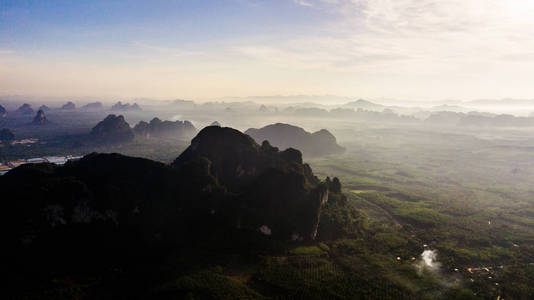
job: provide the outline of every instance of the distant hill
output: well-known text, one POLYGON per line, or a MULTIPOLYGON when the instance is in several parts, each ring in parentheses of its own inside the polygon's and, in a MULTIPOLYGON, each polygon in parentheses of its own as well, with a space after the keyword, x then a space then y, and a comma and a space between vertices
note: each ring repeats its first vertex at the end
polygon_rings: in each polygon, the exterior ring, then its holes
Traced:
POLYGON ((117 144, 131 142, 134 138, 134 134, 128 123, 127 123, 122 115, 117 116, 113 114, 109 114, 103 121, 99 122, 96 126, 92 128, 90 135, 92 141, 96 143, 111 144, 117 144))
POLYGON ((360 99, 358 100, 346 103, 344 106, 352 108, 360 108, 366 110, 381 110, 385 108, 385 106, 368 101, 366 100, 360 99))
POLYGON ((7 111, 1 104, 0 106, 0 118, 4 118, 7 117, 7 111))
POLYGON ((45 105, 41 105, 38 110, 43 110, 41 111, 45 112, 52 110, 47 106, 45 105))
POLYGON ((76 105, 72 102, 70 101, 68 102, 61 107, 62 110, 74 110, 76 109, 76 105))
POLYGON ((136 103, 132 104, 128 103, 123 104, 121 101, 119 101, 111 107, 111 110, 116 111, 141 111, 141 110, 140 106, 136 103))
POLYGON ((87 111, 95 111, 102 110, 103 108, 103 104, 100 102, 91 102, 93 103, 89 103, 81 107, 82 110, 87 111))
POLYGON ((142 121, 137 124, 133 129, 136 134, 143 136, 147 138, 154 137, 167 138, 186 139, 190 139, 198 132, 191 122, 187 121, 162 121, 158 118, 153 118, 149 123, 142 121))
POLYGON ((16 114, 25 115, 30 115, 34 113, 34 111, 30 105, 26 103, 22 105, 15 111, 16 114))
POLYGON ((312 133, 307 132, 303 129, 299 127, 287 124, 277 123, 258 129, 250 128, 245 133, 253 138, 258 142, 269 141, 272 145, 281 148, 279 149, 294 148, 299 149, 307 156, 318 156, 330 154, 338 154, 344 152, 344 148, 338 145, 335 137, 330 132, 325 129, 312 133))
POLYGON ((31 123, 33 125, 45 125, 49 123, 49 122, 43 110, 39 110, 31 123))
MULTIPOLYGON (((293 113, 296 115, 306 117, 326 117, 330 114, 329 113, 326 109, 311 107, 307 108, 298 108, 294 109, 293 113)), ((290 111, 289 107, 287 110, 290 111)))

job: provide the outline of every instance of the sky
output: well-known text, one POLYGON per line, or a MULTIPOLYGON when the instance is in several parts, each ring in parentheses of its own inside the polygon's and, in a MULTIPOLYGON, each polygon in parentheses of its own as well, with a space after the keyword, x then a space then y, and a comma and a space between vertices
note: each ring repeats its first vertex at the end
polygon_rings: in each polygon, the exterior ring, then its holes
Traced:
POLYGON ((399 99, 423 101, 450 99, 459 100, 509 98, 534 99, 534 0, 264 0, 116 1, 50 0, 44 1, 0 0, 0 95, 24 95, 54 97, 112 97, 168 99, 213 99, 219 97, 235 97, 285 95, 333 95, 371 99, 399 99))

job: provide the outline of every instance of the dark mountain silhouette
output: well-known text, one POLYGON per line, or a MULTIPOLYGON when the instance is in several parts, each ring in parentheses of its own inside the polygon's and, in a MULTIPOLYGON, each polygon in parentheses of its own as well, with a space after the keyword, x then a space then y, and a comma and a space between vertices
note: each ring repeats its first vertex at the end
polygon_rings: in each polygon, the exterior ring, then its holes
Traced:
POLYGON ((248 129, 245 133, 252 137, 258 142, 267 140, 273 145, 283 149, 289 148, 291 147, 301 149, 305 156, 317 156, 331 154, 342 153, 345 149, 338 145, 334 136, 325 129, 323 129, 312 134, 299 127, 287 124, 277 123, 258 129, 248 129))
POLYGON ((31 123, 33 125, 45 125, 49 123, 48 119, 47 119, 44 111, 43 110, 39 110, 31 123))
POLYGON ((95 111, 102 110, 103 108, 103 104, 100 102, 92 102, 94 103, 89 103, 81 107, 82 110, 89 111, 95 111))
MULTIPOLYGON (((321 208, 328 200, 330 183, 322 182, 314 176, 310 167, 302 162, 299 150, 291 149, 280 152, 266 142, 259 146, 248 136, 232 128, 206 127, 194 138, 190 147, 179 156, 171 166, 145 159, 128 157, 117 154, 91 154, 78 161, 67 163, 63 168, 48 164, 21 166, 0 179, 0 186, 5 194, 14 197, 3 212, 3 219, 13 226, 12 237, 19 240, 31 232, 33 242, 42 243, 48 238, 57 238, 56 234, 70 236, 71 229, 83 235, 86 230, 111 230, 102 237, 86 236, 82 238, 95 239, 93 247, 109 247, 106 236, 134 232, 140 243, 179 243, 188 236, 195 236, 201 232, 224 228, 257 231, 263 228, 263 233, 279 239, 315 239, 319 225, 321 208)), ((61 244, 76 243, 65 238, 61 244)), ((334 187, 333 194, 340 193, 334 187)))
POLYGON ((162 121, 158 118, 154 118, 149 123, 142 121, 137 124, 134 128, 133 131, 137 134, 148 138, 153 137, 167 138, 186 139, 190 139, 198 132, 191 122, 187 121, 162 121))
POLYGON ((4 118, 7 117, 7 112, 5 108, 1 105, 0 106, 0 118, 4 118))
POLYGON ((133 105, 129 103, 122 104, 122 103, 123 102, 119 101, 111 107, 112 110, 117 111, 141 111, 141 110, 140 106, 136 103, 133 104, 133 105))
POLYGON ((72 102, 70 101, 68 102, 61 107, 62 110, 74 110, 76 109, 76 105, 72 102))
POLYGON ((26 103, 22 105, 14 112, 17 114, 25 115, 34 114, 34 111, 29 104, 26 103))
MULTIPOLYGON (((11 271, 10 288, 18 292, 23 288, 37 287, 53 278, 73 275, 92 278, 96 275, 112 284, 104 290, 121 291, 132 298, 131 284, 121 283, 132 275, 144 282, 165 276, 166 257, 167 253, 197 252, 205 247, 212 247, 220 253, 233 249, 244 255, 271 251, 278 240, 313 240, 318 235, 328 239, 332 234, 343 235, 343 229, 333 217, 346 202, 338 179, 321 181, 314 176, 310 167, 303 163, 299 150, 289 149, 281 152, 266 142, 260 146, 250 137, 234 129, 211 126, 202 130, 193 140, 190 147, 170 166, 154 161, 115 154, 90 154, 78 161, 71 161, 63 166, 48 164, 27 164, 14 169, 0 178, 0 189, 6 198, 0 217, 4 226, 11 228, 3 238, 3 249, 10 259, 4 266, 11 271), (148 269, 157 271, 151 275, 142 271, 148 269)), ((121 117, 109 116, 107 123, 125 123, 121 117)), ((103 292, 99 284, 93 292, 103 292)), ((192 265, 202 263, 193 261, 192 265)))
POLYGON ((45 112, 52 110, 47 106, 45 105, 41 105, 38 110, 43 110, 41 111, 45 112))
POLYGON ((99 122, 96 126, 92 128, 90 135, 92 141, 96 143, 109 144, 117 144, 131 142, 134 138, 134 134, 128 123, 127 123, 122 115, 118 116, 110 113, 103 121, 99 122))

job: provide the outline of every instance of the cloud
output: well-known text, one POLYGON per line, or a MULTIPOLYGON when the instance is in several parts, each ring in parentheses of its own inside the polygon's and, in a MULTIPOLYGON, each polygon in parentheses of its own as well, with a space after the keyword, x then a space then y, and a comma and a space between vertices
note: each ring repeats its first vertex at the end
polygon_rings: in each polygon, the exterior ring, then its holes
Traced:
POLYGON ((303 0, 293 0, 296 4, 307 7, 313 7, 315 6, 311 3, 307 1, 303 0))
POLYGON ((533 49, 534 43, 530 37, 534 34, 534 23, 526 17, 533 11, 534 5, 521 6, 522 0, 511 0, 508 4, 495 0, 454 0, 444 1, 422 0, 316 0, 312 2, 296 1, 300 5, 312 7, 337 16, 327 27, 322 35, 309 35, 281 42, 276 45, 246 45, 235 49, 246 49, 241 53, 276 64, 284 60, 290 60, 291 65, 299 61, 333 69, 339 69, 341 61, 347 70, 353 70, 355 66, 380 64, 392 60, 416 60, 425 64, 442 65, 446 62, 472 62, 494 59, 533 49), (259 51, 246 51, 255 48, 259 51))

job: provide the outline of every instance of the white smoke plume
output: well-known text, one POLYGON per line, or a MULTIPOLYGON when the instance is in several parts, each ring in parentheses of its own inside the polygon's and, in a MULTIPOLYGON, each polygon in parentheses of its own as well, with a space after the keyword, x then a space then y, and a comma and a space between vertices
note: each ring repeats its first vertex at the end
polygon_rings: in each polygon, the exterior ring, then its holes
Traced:
POLYGON ((423 251, 421 255, 421 259, 416 262, 415 266, 419 275, 421 275, 426 271, 435 272, 435 273, 439 271, 441 266, 441 263, 437 261, 437 251, 435 250, 430 250, 428 249, 423 251))

